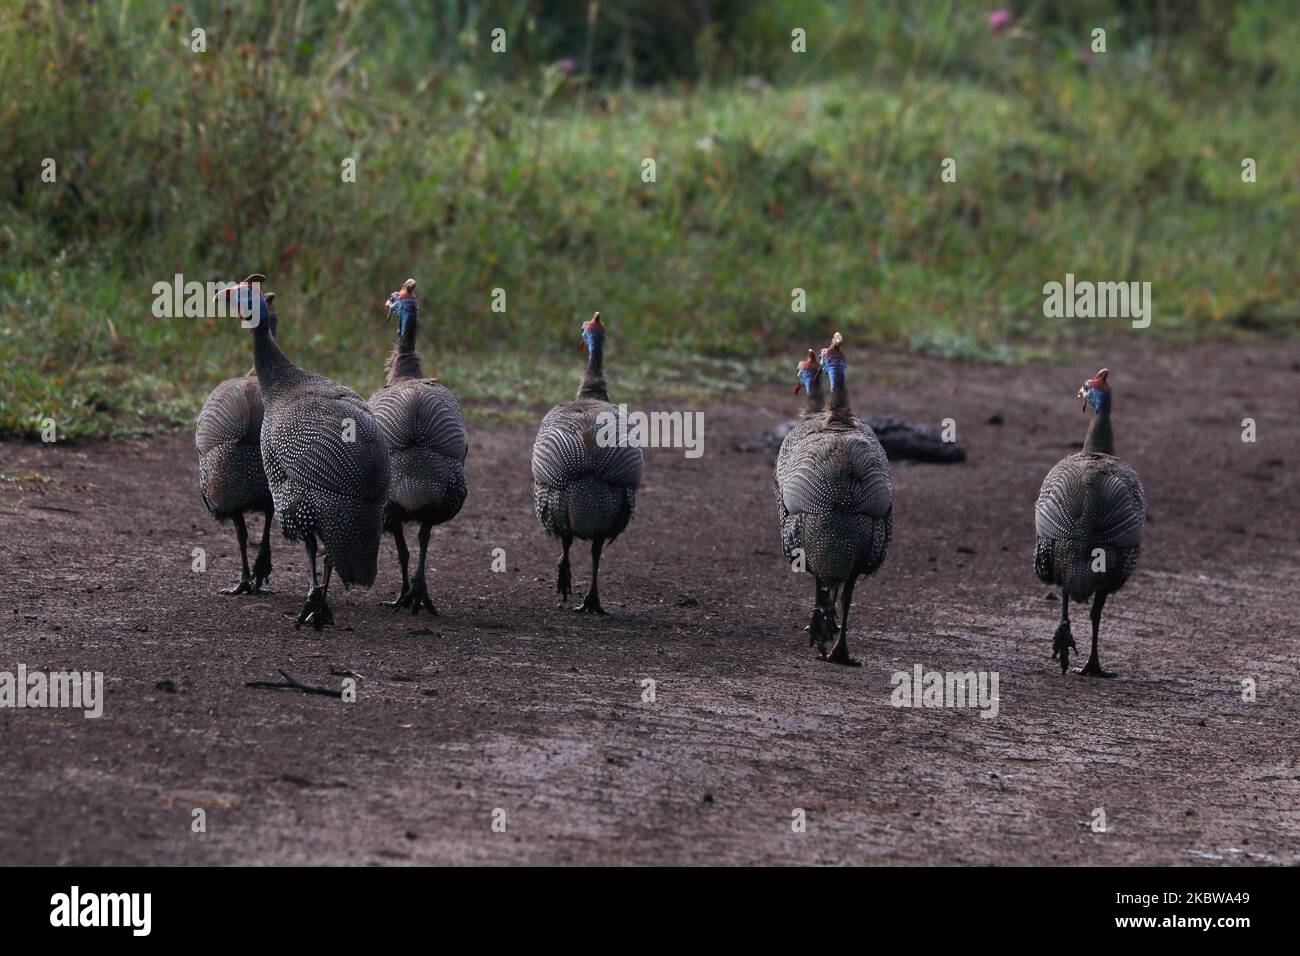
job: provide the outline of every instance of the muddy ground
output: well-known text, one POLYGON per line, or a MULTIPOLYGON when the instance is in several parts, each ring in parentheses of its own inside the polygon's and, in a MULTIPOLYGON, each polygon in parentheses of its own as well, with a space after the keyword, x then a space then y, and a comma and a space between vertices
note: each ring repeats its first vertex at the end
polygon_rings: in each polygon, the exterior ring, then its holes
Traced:
MULTIPOLYGON (((881 574, 859 586, 850 631, 860 670, 819 663, 803 634, 812 586, 780 557, 769 456, 736 450, 796 410, 790 380, 706 411, 705 456, 650 450, 635 524, 605 553, 601 620, 557 609, 551 588, 558 551, 531 515, 528 424, 473 429, 466 509, 435 534, 430 582, 442 616, 412 618, 375 606, 397 589, 393 545, 385 541, 376 590, 331 593, 338 627, 319 634, 292 628, 305 586, 305 556, 277 537, 271 597, 222 597, 239 573, 234 535, 203 510, 190 434, 90 445, 0 444, 0 670, 102 670, 108 695, 102 720, 65 710, 0 710, 0 845, 5 863, 155 864, 650 863, 1300 863, 1297 670, 1300 346, 1274 344, 1116 349, 1068 364, 981 368, 889 353, 851 357, 857 410, 956 422, 971 459, 957 466, 895 464, 895 539, 881 574), (1138 572, 1105 609, 1101 655, 1117 680, 1063 676, 1049 656, 1058 605, 1033 575, 1033 502, 1043 474, 1081 441, 1085 425, 1074 390, 1103 363, 1112 369, 1118 450, 1143 476, 1151 513, 1138 572), (924 669, 997 672, 1000 712, 891 707, 892 673, 924 669), (341 686, 343 671, 359 675, 357 702, 244 686, 276 678, 280 667, 304 682, 341 686), (192 573, 192 548, 207 549, 207 573, 192 573), (1242 418, 1256 419, 1258 442, 1242 443, 1242 418), (206 810, 207 833, 191 832, 194 809, 206 810), (507 571, 492 572, 493 548, 506 550, 507 571), (656 702, 641 701, 645 678, 656 681, 656 702), (794 810, 806 811, 806 833, 792 832, 794 810), (494 809, 505 810, 506 832, 492 831, 494 809), (1241 699, 1246 678, 1257 683, 1255 702, 1241 699), (1090 829, 1100 807, 1107 830, 1090 829)), ((1086 612, 1075 609, 1075 638, 1086 648, 1086 612)), ((590 561, 582 551, 574 572, 585 587, 590 561)))

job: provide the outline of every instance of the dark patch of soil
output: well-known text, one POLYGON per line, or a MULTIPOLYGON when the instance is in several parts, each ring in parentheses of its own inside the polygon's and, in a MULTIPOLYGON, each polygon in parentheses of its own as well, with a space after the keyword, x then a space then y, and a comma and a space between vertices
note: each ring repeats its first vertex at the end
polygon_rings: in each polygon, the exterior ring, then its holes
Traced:
MULTIPOLYGON (((0 670, 103 670, 108 698, 100 721, 66 710, 0 710, 0 837, 8 863, 1109 863, 1300 862, 1300 771, 1297 767, 1297 503, 1300 499, 1300 352, 1294 343, 1114 349, 1064 366, 983 367, 864 352, 850 358, 858 410, 933 422, 952 416, 971 457, 962 466, 895 464, 895 537, 884 569, 859 587, 851 625, 858 670, 818 663, 804 636, 812 589, 781 557, 768 455, 736 451, 796 411, 788 381, 706 413, 705 457, 650 450, 637 519, 602 562, 603 620, 556 609, 552 586, 558 551, 531 514, 530 426, 473 430, 469 500, 459 518, 435 532, 430 585, 442 617, 412 617, 375 606, 398 589, 393 546, 386 540, 376 589, 330 594, 339 627, 319 633, 292 629, 305 587, 305 556, 277 537, 272 596, 234 598, 217 593, 239 577, 235 536, 203 511, 190 435, 75 447, 0 443, 0 670), (1106 606, 1101 649, 1115 681, 1061 675, 1049 654, 1058 605, 1033 575, 1033 503, 1043 474, 1081 441, 1085 425, 1073 392, 1102 364, 1112 368, 1118 450, 1143 476, 1152 513, 1137 574, 1106 606), (892 708, 892 673, 924 669, 999 673, 1000 713, 987 720, 975 709, 892 708), (280 668, 308 685, 358 684, 355 704, 299 691, 248 688, 247 681, 281 681, 280 668), (191 572, 192 548, 207 550, 207 573, 191 572), (1242 443, 1242 418, 1256 419, 1258 442, 1242 443), (493 573, 493 548, 504 548, 509 569, 493 573), (192 833, 193 810, 206 811, 207 833, 192 833), (807 832, 791 832, 796 809, 806 811, 807 832), (1241 700, 1246 678, 1257 682, 1256 702, 1241 700), (642 702, 644 680, 655 680, 655 703, 642 702), (495 809, 505 810, 505 833, 492 830, 495 809), (1089 828, 1100 807, 1107 831, 1089 828)), ((574 584, 583 589, 590 563, 579 551, 574 584)), ((1075 638, 1086 649, 1086 612, 1076 610, 1075 638)))

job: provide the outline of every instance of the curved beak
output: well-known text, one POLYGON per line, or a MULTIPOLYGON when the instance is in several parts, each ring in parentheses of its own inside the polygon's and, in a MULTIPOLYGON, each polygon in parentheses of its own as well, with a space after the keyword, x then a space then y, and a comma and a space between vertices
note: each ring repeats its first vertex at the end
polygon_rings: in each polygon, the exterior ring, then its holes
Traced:
POLYGON ((1090 390, 1086 384, 1080 388, 1077 393, 1077 397, 1082 400, 1081 408, 1081 412, 1086 412, 1087 408, 1087 397, 1090 390))

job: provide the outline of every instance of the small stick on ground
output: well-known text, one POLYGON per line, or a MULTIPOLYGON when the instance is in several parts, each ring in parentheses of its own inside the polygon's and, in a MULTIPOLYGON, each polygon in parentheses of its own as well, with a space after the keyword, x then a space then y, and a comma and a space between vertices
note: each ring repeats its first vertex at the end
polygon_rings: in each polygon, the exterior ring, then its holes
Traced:
POLYGON ((342 699, 342 691, 317 685, 306 684, 293 677, 282 669, 277 670, 285 678, 285 682, 255 681, 246 682, 246 687, 265 689, 295 689, 308 693, 318 694, 342 699))

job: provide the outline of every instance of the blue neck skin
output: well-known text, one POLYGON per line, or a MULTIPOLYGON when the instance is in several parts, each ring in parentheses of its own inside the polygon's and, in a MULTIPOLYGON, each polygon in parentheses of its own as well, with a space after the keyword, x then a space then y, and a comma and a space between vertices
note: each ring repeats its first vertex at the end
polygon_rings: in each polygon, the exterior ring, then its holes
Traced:
POLYGON ((841 354, 836 354, 827 352, 822 355, 822 368, 828 377, 831 397, 831 411, 849 415, 849 403, 846 384, 846 371, 847 363, 845 357, 841 354))
POLYGON ((1113 434, 1110 418, 1111 398, 1109 389, 1089 389, 1084 399, 1094 408, 1094 414, 1086 434, 1083 448, 1085 452, 1114 455, 1113 434))
POLYGON ((578 392, 578 398, 591 398, 608 401, 607 388, 603 372, 603 351, 605 336, 604 330, 583 328, 582 337, 588 353, 588 362, 578 392))
POLYGON ((414 350, 417 327, 418 306, 413 299, 398 299, 392 307, 392 311, 399 319, 398 334, 398 346, 401 351, 408 352, 414 350))

